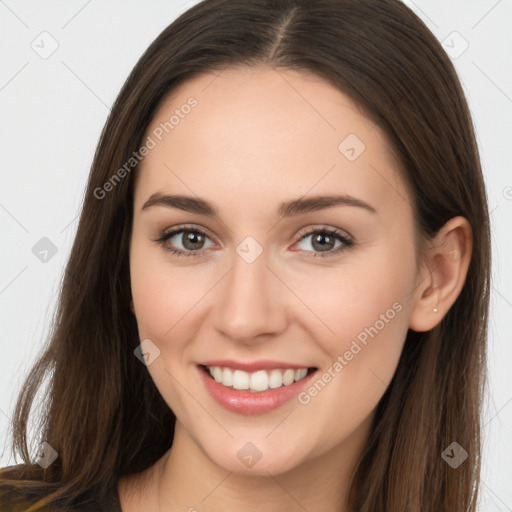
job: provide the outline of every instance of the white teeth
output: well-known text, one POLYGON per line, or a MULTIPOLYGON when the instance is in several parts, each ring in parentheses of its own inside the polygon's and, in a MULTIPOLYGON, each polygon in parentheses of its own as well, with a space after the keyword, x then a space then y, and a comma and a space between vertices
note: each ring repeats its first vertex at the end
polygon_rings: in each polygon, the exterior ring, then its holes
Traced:
POLYGON ((223 385, 228 386, 232 386, 233 384, 233 374, 232 370, 228 368, 224 368, 222 371, 222 381, 223 385))
POLYGON ((306 368, 302 368, 295 371, 295 381, 297 382, 301 380, 305 377, 306 377, 307 373, 308 370, 306 368))
POLYGON ((249 384, 250 374, 244 371, 240 370, 235 370, 233 373, 233 382, 232 384, 233 388, 240 390, 245 390, 249 389, 249 384))
POLYGON ((283 384, 285 385, 289 385, 293 383, 294 382, 295 372, 293 369, 288 369, 284 372, 283 377, 283 384))
POLYGON ((232 387, 239 390, 248 390, 256 392, 260 392, 281 387, 290 385, 305 378, 308 372, 307 368, 295 369, 285 369, 261 370, 251 373, 246 372, 242 370, 235 370, 225 367, 212 366, 214 367, 206 367, 212 377, 219 383, 227 387, 232 387))
POLYGON ((276 369, 271 371, 269 379, 269 387, 273 389, 281 387, 283 385, 283 381, 282 374, 281 370, 276 369))
POLYGON ((214 367, 213 370, 213 376, 216 381, 220 383, 221 381, 222 383, 222 369, 219 367, 214 367))
POLYGON ((268 389, 269 385, 269 378, 267 372, 263 370, 252 373, 250 376, 250 381, 249 386, 251 390, 256 391, 264 391, 268 389))

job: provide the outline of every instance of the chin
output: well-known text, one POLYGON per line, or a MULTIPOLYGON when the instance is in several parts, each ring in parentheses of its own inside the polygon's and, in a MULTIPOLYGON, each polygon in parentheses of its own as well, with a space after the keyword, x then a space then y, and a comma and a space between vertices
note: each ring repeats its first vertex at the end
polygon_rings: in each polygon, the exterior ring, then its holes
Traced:
POLYGON ((229 446, 223 446, 207 447, 206 452, 214 464, 221 467, 227 471, 240 475, 249 476, 257 476, 268 477, 269 474, 274 475, 285 473, 299 466, 303 459, 299 457, 296 447, 288 445, 286 449, 280 449, 273 446, 262 438, 261 440, 253 442, 247 440, 243 441, 234 442, 229 446))

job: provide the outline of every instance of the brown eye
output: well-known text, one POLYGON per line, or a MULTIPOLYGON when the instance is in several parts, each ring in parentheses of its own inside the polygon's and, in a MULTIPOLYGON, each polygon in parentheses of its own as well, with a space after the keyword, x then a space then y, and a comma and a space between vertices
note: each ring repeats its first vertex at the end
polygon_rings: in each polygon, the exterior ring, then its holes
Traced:
POLYGON ((320 251, 327 251, 333 249, 335 245, 336 239, 331 235, 319 233, 320 234, 315 234, 312 238, 312 247, 320 251))
POLYGON ((337 254, 341 251, 354 245, 354 242, 337 230, 330 228, 320 229, 312 230, 302 235, 298 243, 303 245, 301 249, 312 254, 307 257, 315 257, 317 256, 326 257, 337 254), (310 238, 312 239, 307 242, 305 241, 310 238))
POLYGON ((185 231, 181 232, 184 233, 181 238, 181 241, 185 249, 193 251, 194 250, 202 249, 205 241, 205 236, 199 232, 193 231, 185 231))
POLYGON ((182 226, 169 232, 163 232, 159 238, 154 241, 163 246, 165 250, 179 256, 199 256, 204 254, 206 249, 210 247, 214 244, 212 242, 210 246, 205 245, 210 238, 202 231, 196 228, 187 228, 182 226))

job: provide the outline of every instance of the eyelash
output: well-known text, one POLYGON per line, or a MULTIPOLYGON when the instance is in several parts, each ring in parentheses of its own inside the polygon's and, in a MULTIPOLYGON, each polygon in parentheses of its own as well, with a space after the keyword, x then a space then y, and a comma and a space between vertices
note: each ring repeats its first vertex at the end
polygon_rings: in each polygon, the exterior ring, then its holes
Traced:
MULTIPOLYGON (((296 243, 300 242, 304 239, 311 235, 318 234, 327 234, 342 242, 343 245, 325 252, 316 252, 311 256, 305 256, 313 258, 318 256, 324 258, 334 256, 356 244, 354 241, 345 236, 338 230, 334 228, 316 228, 300 234, 296 243)), ((203 256, 204 250, 194 251, 187 251, 171 248, 165 245, 167 241, 177 234, 185 232, 197 233, 210 238, 204 231, 192 226, 179 226, 169 232, 164 231, 160 235, 154 242, 158 243, 168 252, 176 256, 195 257, 203 256)), ((309 253, 314 251, 305 251, 309 253)))

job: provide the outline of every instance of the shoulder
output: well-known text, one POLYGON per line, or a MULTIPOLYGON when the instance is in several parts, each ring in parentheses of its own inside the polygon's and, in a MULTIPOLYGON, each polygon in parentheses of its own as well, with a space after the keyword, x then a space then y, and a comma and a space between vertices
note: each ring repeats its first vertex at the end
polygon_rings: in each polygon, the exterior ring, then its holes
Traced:
MULTIPOLYGON (((20 465, 0 468, 0 512, 21 512, 28 508, 49 493, 48 489, 44 487, 44 483, 31 480, 23 481, 23 477, 25 468, 20 465)), ((63 507, 57 503, 40 509, 41 512, 52 512, 53 510, 61 512, 97 512, 101 510, 112 512, 122 512, 120 502, 117 486, 112 486, 105 496, 99 497, 93 495, 93 493, 85 493, 71 506, 63 507)))

